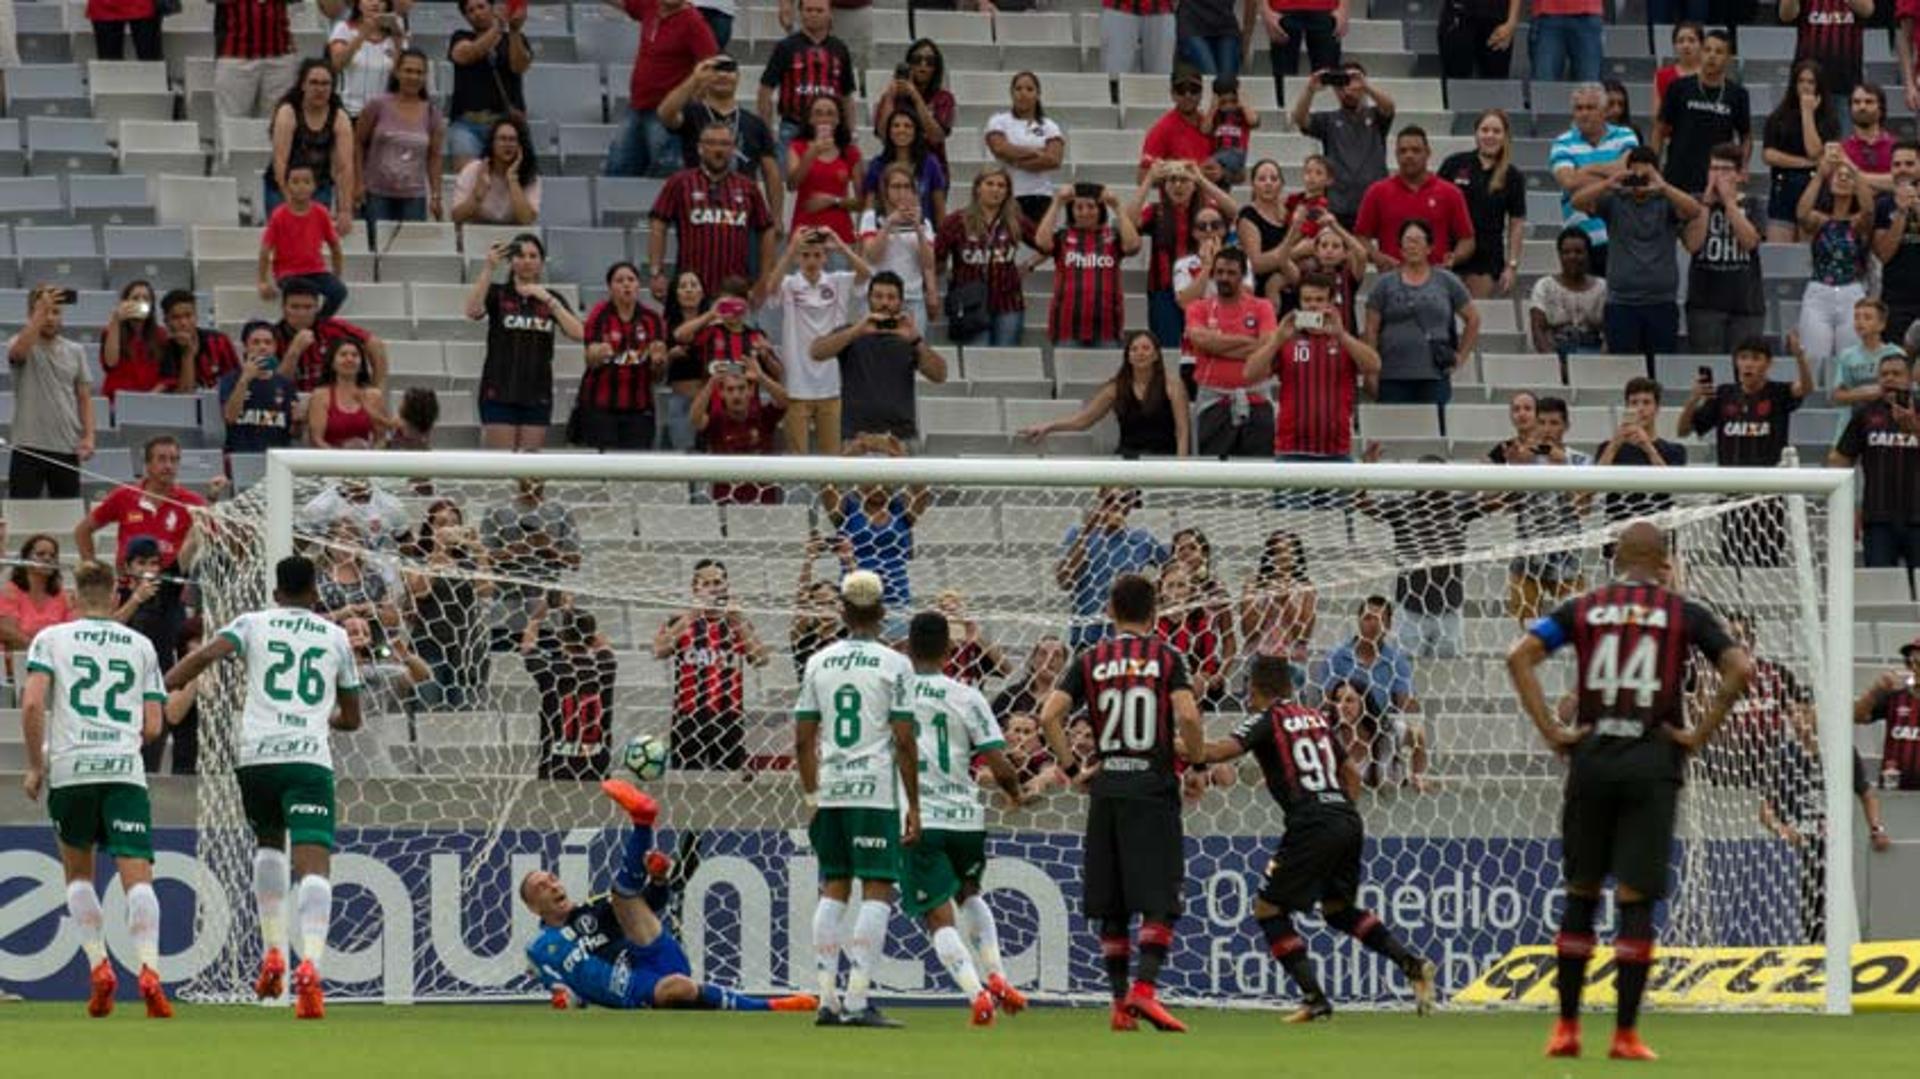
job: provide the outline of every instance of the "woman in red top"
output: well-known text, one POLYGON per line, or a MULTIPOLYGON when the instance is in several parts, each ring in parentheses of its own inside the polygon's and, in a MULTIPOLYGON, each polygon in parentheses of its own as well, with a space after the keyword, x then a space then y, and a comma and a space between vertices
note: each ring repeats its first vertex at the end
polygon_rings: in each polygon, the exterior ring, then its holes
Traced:
POLYGON ((168 339, 157 316, 154 291, 148 281, 134 280, 121 290, 120 301, 103 332, 100 359, 105 372, 102 392, 111 401, 121 391, 154 392, 161 381, 160 361, 168 339))
POLYGON ((1653 114, 1660 115, 1664 95, 1674 82, 1681 78, 1699 74, 1704 37, 1704 28, 1701 23, 1689 20, 1674 24, 1671 37, 1675 61, 1658 69, 1654 77, 1653 114))
POLYGON ((92 26, 98 60, 125 60, 125 38, 131 32, 136 58, 141 61, 158 61, 163 59, 162 48, 161 21, 155 0, 87 0, 86 15, 92 26))
MULTIPOLYGON (((42 628, 73 620, 76 615, 68 595, 62 588, 59 567, 60 548, 57 540, 48 534, 33 534, 19 548, 19 563, 11 571, 8 582, 0 591, 0 642, 9 652, 24 651, 42 628)), ((0 526, 0 543, 4 543, 4 528, 0 526)))
POLYGON ((861 208, 854 184, 862 160, 837 99, 827 94, 815 98, 808 109, 812 138, 795 140, 788 146, 787 171, 794 194, 793 232, 810 227, 829 228, 848 245, 855 241, 852 213, 861 208))
POLYGON ((1130 213, 1121 206, 1115 193, 1099 185, 1079 184, 1061 187, 1035 229, 1034 247, 1055 262, 1054 292, 1049 312, 1048 334, 1053 343, 1071 343, 1086 347, 1118 347, 1123 327, 1122 263, 1137 252, 1141 243, 1130 213))
POLYGON ((329 378, 308 397, 306 417, 306 441, 309 446, 324 448, 342 448, 351 444, 382 448, 394 423, 387 414, 383 391, 373 385, 361 386, 357 382, 363 360, 360 345, 351 339, 342 338, 334 341, 327 355, 329 378))

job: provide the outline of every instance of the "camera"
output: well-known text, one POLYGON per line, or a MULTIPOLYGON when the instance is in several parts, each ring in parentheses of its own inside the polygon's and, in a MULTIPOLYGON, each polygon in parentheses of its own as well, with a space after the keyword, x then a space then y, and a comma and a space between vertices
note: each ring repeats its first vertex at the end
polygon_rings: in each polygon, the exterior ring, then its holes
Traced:
POLYGON ((744 317, 748 309, 747 302, 737 297, 722 297, 714 305, 714 311, 721 319, 730 319, 744 317))
POLYGON ((723 56, 716 59, 712 69, 717 72, 738 72, 738 61, 729 56, 723 56))
POLYGON ((149 317, 152 311, 152 304, 146 301, 139 301, 134 304, 133 310, 135 318, 143 320, 149 317))
POLYGON ((744 364, 731 361, 715 361, 709 365, 709 374, 714 377, 727 376, 741 376, 745 374, 747 369, 744 364))
POLYGON ((1640 173, 1632 173, 1623 178, 1621 182, 1621 187, 1638 189, 1647 187, 1650 183, 1649 178, 1640 173))
POLYGON ((1323 311, 1311 311, 1302 309, 1295 312, 1295 326, 1297 330, 1318 332, 1326 329, 1326 317, 1323 311))
POLYGON ((1335 70, 1322 73, 1320 77, 1321 84, 1327 87, 1336 89, 1346 87, 1351 81, 1350 73, 1344 70, 1335 70))
POLYGON ((876 329, 885 330, 891 330, 896 329, 899 325, 899 320, 897 317, 877 318, 874 323, 876 329))
POLYGON ((1103 184, 1082 181, 1074 184, 1074 197, 1078 199, 1089 199, 1097 202, 1103 198, 1104 192, 1103 184))
POLYGON ((895 80, 904 82, 910 80, 911 68, 907 63, 903 62, 896 66, 894 73, 895 80))

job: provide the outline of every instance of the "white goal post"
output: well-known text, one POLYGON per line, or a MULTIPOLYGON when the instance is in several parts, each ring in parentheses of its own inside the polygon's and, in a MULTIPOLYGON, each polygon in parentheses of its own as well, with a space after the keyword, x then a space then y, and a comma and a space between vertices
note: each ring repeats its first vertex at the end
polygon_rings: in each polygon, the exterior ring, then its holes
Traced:
MULTIPOLYGON (((246 560, 248 572, 260 572, 270 593, 273 564, 296 549, 296 521, 308 486, 325 477, 362 477, 400 481, 429 474, 436 482, 530 480, 701 485, 719 481, 766 483, 810 492, 814 485, 924 485, 941 491, 974 488, 1070 489, 1086 494, 1107 486, 1182 493, 1196 506, 1230 506, 1277 491, 1517 493, 1536 495, 1671 495, 1702 507, 1693 523, 1729 524, 1706 517, 1720 501, 1775 500, 1784 505, 1784 535, 1805 552, 1792 562, 1793 597, 1773 596, 1771 602, 1797 610, 1799 645, 1818 718, 1828 839, 1824 857, 1825 1009, 1832 1014, 1850 1012, 1851 946, 1857 939, 1853 861, 1852 734, 1854 475, 1831 469, 1758 469, 1585 467, 1580 469, 1427 464, 1345 464, 1031 458, 905 459, 574 454, 511 455, 478 451, 394 452, 294 449, 269 453, 257 520, 264 546, 246 560)), ((1608 528, 1587 521, 1583 542, 1598 551, 1608 528)), ((1529 549, 1523 544, 1482 555, 1490 564, 1529 549)), ((1057 532, 1031 537, 1035 543, 1058 541, 1057 532)), ((1557 883, 1558 865, 1538 870, 1557 883)), ((1009 512, 1006 530, 1019 527, 1009 512)))

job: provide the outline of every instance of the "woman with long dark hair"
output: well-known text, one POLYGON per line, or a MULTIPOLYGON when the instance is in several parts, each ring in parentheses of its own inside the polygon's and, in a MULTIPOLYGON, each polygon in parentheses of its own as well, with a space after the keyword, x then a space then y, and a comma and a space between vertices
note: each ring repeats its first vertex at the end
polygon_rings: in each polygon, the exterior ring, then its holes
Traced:
POLYGON ((1674 57, 1673 62, 1661 67, 1655 72, 1654 83, 1653 115, 1661 115, 1665 92, 1679 79, 1700 74, 1706 30, 1701 21, 1683 20, 1673 25, 1670 38, 1674 57))
POLYGON ((362 385, 359 380, 364 359, 359 341, 342 337, 334 340, 327 349, 327 379, 310 394, 306 403, 305 429, 307 445, 322 448, 382 448, 394 423, 387 412, 384 391, 377 385, 362 385))
POLYGON ((336 78, 326 59, 311 56, 301 62, 297 78, 273 110, 270 125, 272 158, 264 177, 263 217, 285 201, 284 186, 288 169, 296 163, 312 168, 315 180, 314 202, 329 209, 342 236, 351 230, 350 198, 357 189, 354 167, 355 146, 353 126, 336 91, 336 78))
POLYGON ((1237 653, 1232 613, 1209 602, 1190 568, 1180 562, 1170 561, 1161 567, 1158 582, 1158 635, 1185 660, 1195 697, 1211 711, 1225 706, 1227 676, 1237 653))
POLYGON ((1163 348, 1178 349, 1184 336, 1185 315, 1174 294, 1173 267, 1182 259, 1198 251, 1199 239, 1192 226, 1201 206, 1210 204, 1218 208, 1225 219, 1232 220, 1238 215, 1238 202, 1200 174, 1199 168, 1189 162, 1164 160, 1153 163, 1129 210, 1141 234, 1151 242, 1147 287, 1150 327, 1163 348), (1148 196, 1157 190, 1158 200, 1148 205, 1148 196))
POLYGON ((1131 211, 1122 207, 1114 191, 1095 185, 1091 190, 1075 185, 1059 187, 1037 226, 1032 242, 1041 255, 1054 259, 1055 285, 1049 310, 1048 333, 1051 342, 1103 348, 1120 342, 1124 319, 1121 263, 1139 250, 1140 240, 1131 211))
POLYGON ((1829 144, 1830 153, 1823 156, 1812 181, 1801 195, 1798 211, 1800 229, 1811 237, 1811 271, 1803 293, 1798 326, 1798 343, 1816 369, 1822 362, 1860 343, 1853 325, 1853 306, 1866 295, 1867 256, 1874 218, 1874 197, 1851 162, 1845 159, 1834 144, 1829 144))
POLYGON ((456 178, 450 219, 459 224, 470 222, 526 226, 534 224, 538 218, 541 194, 538 161, 525 123, 511 117, 498 120, 489 129, 487 153, 464 166, 456 178))
POLYGON ((651 383, 666 370, 668 339, 663 318, 640 304, 642 282, 637 266, 622 260, 610 266, 606 274, 607 298, 594 306, 585 320, 586 372, 580 384, 570 432, 576 444, 606 450, 651 450, 656 432, 651 383))
POLYGON ((887 192, 882 189, 882 175, 889 167, 900 166, 907 170, 920 201, 920 213, 929 222, 944 220, 950 179, 940 160, 931 153, 921 122, 913 112, 897 111, 889 120, 880 150, 867 163, 861 185, 861 195, 871 210, 884 211, 887 192))
POLYGON ((1075 415, 1026 427, 1018 434, 1029 441, 1042 442, 1051 434, 1062 431, 1086 431, 1111 413, 1119 426, 1118 455, 1131 460, 1144 456, 1186 456, 1190 446, 1190 412, 1187 392, 1176 371, 1165 364, 1161 348, 1150 333, 1136 330, 1127 335, 1123 360, 1118 370, 1075 415))
POLYGON ((442 218, 441 174, 445 123, 427 92, 429 61, 425 52, 411 47, 400 54, 386 83, 387 92, 371 99, 359 114, 355 127, 361 162, 358 201, 369 225, 385 220, 414 221, 442 218))
POLYGON ((1304 670, 1317 618, 1317 590, 1311 581, 1305 544, 1297 533, 1278 529, 1266 537, 1256 569, 1243 589, 1240 605, 1240 637, 1249 656, 1277 656, 1304 670))
POLYGON ((1526 229, 1526 182, 1524 174, 1512 163, 1513 145, 1510 120, 1503 109, 1493 108, 1482 111, 1475 124, 1475 149, 1449 156, 1437 173, 1457 187, 1465 199, 1477 239, 1472 256, 1452 268, 1476 298, 1511 295, 1526 229))
MULTIPOLYGON (((42 628, 73 620, 75 612, 70 598, 62 586, 60 570, 60 547, 57 539, 48 533, 29 535, 19 548, 18 561, 9 572, 6 586, 0 589, 0 642, 9 652, 24 651, 42 628)), ((0 542, 4 542, 4 531, 0 529, 0 542)))
POLYGON ((1607 123, 1631 130, 1642 143, 1646 143, 1647 135, 1633 119, 1630 96, 1624 84, 1619 79, 1610 78, 1600 81, 1606 95, 1605 116, 1607 123))
POLYGON ((1241 207, 1234 225, 1240 247, 1247 255, 1254 278, 1253 288, 1256 294, 1272 299, 1276 297, 1268 291, 1269 283, 1287 262, 1288 253, 1283 242, 1288 232, 1289 217, 1284 205, 1284 175, 1278 162, 1269 158, 1256 162, 1250 172, 1251 198, 1241 207))
POLYGON ((533 451, 543 446, 552 410, 553 362, 557 333, 579 342, 585 330, 565 299, 549 291, 544 283, 545 246, 532 234, 523 234, 488 249, 485 272, 477 276, 466 298, 465 312, 470 320, 487 320, 487 347, 480 379, 479 404, 483 448, 533 451), (504 259, 511 263, 506 282, 494 283, 495 272, 504 259))
POLYGON ((988 344, 994 347, 1018 346, 1025 322, 1025 299, 1018 262, 1024 226, 1021 210, 1013 198, 1014 182, 1009 170, 998 164, 987 164, 975 176, 968 208, 948 215, 937 231, 935 247, 936 264, 944 270, 950 289, 959 290, 981 281, 986 289, 988 327, 969 338, 954 340, 961 347, 988 344))
MULTIPOLYGON (((667 392, 660 403, 657 419, 656 448, 670 448, 685 452, 693 450, 695 436, 691 423, 691 408, 695 396, 706 384, 705 367, 694 347, 670 344, 665 372, 667 392)), ((697 273, 682 270, 675 279, 664 306, 666 329, 670 343, 681 326, 705 313, 712 302, 709 293, 697 273)))
POLYGON ((1841 124, 1829 97, 1821 90, 1822 72, 1818 61, 1807 59, 1794 63, 1787 88, 1763 126, 1762 160, 1771 168, 1765 240, 1770 243, 1792 243, 1804 238, 1798 224, 1798 200, 1811 181, 1825 145, 1839 138, 1841 124))
POLYGON ((1045 114, 1039 77, 1024 70, 1011 77, 1009 109, 991 116, 984 129, 984 139, 989 153, 1010 170, 1014 198, 1029 221, 1037 222, 1051 201, 1058 171, 1064 163, 1066 144, 1061 126, 1045 114))
POLYGON ((822 94, 809 105, 809 137, 794 140, 787 148, 787 173, 794 204, 792 230, 796 232, 811 228, 828 228, 849 245, 855 242, 853 215, 861 206, 854 179, 860 175, 861 154, 853 140, 838 98, 822 94))
POLYGON ((122 391, 153 392, 161 382, 161 364, 168 337, 158 317, 156 297, 152 287, 146 280, 135 280, 126 284, 120 292, 120 300, 102 333, 100 360, 105 373, 101 392, 111 401, 122 391))
POLYGON ((886 144, 891 117, 903 111, 913 114, 921 125, 927 145, 943 169, 950 171, 945 142, 955 126, 957 105, 952 93, 945 88, 945 67, 943 55, 934 41, 924 37, 910 43, 904 63, 906 78, 896 77, 890 86, 878 95, 874 103, 874 133, 886 144))

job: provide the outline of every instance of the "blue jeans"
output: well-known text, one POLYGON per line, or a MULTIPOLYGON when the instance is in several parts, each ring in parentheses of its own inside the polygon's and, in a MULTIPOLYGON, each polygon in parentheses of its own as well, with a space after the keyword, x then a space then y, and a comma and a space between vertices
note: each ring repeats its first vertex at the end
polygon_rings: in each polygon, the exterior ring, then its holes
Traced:
POLYGON ((1533 80, 1538 81, 1597 82, 1602 77, 1603 57, 1603 21, 1599 15, 1536 17, 1531 25, 1529 45, 1533 80))
POLYGON ((603 174, 610 177, 642 177, 665 178, 682 168, 682 148, 678 135, 667 128, 654 110, 638 111, 629 108, 608 151, 603 174))
POLYGON ((1446 431, 1446 406, 1452 396, 1451 379, 1382 379, 1379 385, 1378 404, 1409 404, 1432 403, 1437 407, 1440 429, 1443 435, 1446 431))
POLYGON ((1862 542, 1865 565, 1869 567, 1894 567, 1904 562, 1910 570, 1920 567, 1920 527, 1890 523, 1868 523, 1862 527, 1862 542))
POLYGON ((364 218, 370 225, 385 220, 404 222, 423 222, 427 220, 428 200, 425 196, 409 198, 374 195, 369 193, 363 207, 364 218))
POLYGON ((1202 74, 1209 76, 1238 76, 1243 44, 1239 35, 1187 36, 1179 42, 1180 55, 1202 74))
POLYGON ((727 14, 704 7, 697 7, 698 12, 707 23, 714 36, 718 49, 724 52, 731 38, 735 17, 727 14))
POLYGON ((1173 290, 1169 289, 1149 290, 1149 328, 1163 350, 1175 353, 1180 349, 1185 327, 1185 315, 1173 290))
POLYGON ((456 118, 449 120, 446 143, 446 155, 450 161, 462 162, 483 156, 486 149, 488 136, 493 125, 492 121, 480 121, 456 118))
POLYGON ((660 395, 658 403, 660 419, 656 432, 656 449, 673 449, 680 452, 691 452, 694 444, 694 434, 690 418, 691 400, 677 393, 666 391, 660 395))
POLYGON ((1671 302, 1642 305, 1609 302, 1605 307, 1604 320, 1607 352, 1614 355, 1654 355, 1678 351, 1679 308, 1671 302))
MULTIPOLYGON (((316 318, 323 320, 337 314, 349 295, 349 289, 340 278, 331 273, 292 275, 278 279, 276 283, 283 294, 289 285, 299 281, 318 290, 323 302, 316 318)), ((370 357, 363 356, 363 360, 370 362, 370 357)))
POLYGON ((1023 332, 1026 312, 1022 309, 990 315, 989 328, 967 339, 955 342, 962 347, 990 346, 995 347, 1013 347, 1018 345, 1023 332))

